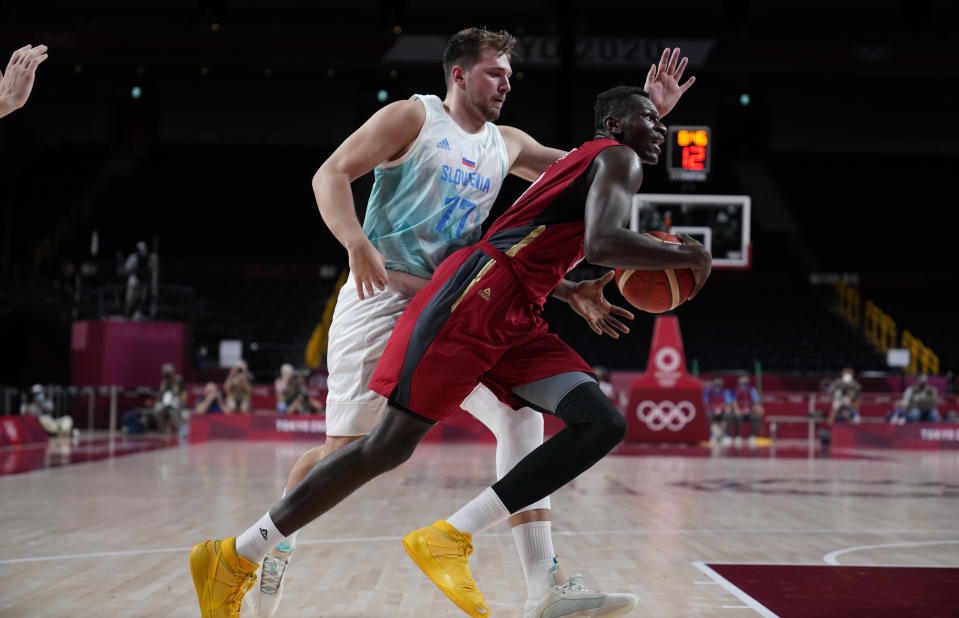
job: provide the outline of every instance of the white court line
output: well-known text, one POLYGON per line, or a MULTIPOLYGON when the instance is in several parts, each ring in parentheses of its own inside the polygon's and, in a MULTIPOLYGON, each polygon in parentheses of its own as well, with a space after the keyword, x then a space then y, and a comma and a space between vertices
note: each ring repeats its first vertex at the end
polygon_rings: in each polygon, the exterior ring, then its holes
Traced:
MULTIPOLYGON (((704 563, 700 561, 695 561, 691 563, 718 584, 745 604, 745 607, 752 609, 765 618, 778 618, 777 614, 773 613, 764 606, 742 590, 704 563)), ((725 606, 724 604, 723 608, 731 608, 740 606, 725 606)))
MULTIPOLYGON (((670 535, 695 534, 716 535, 761 534, 846 534, 852 533, 871 534, 918 534, 955 533, 954 529, 936 530, 860 529, 696 529, 655 530, 633 529, 624 530, 553 531, 553 535, 570 537, 612 535, 670 535)), ((61 560, 82 559, 189 551, 190 547, 164 548, 69 554, 4 559, 0 559, 0 565, 61 560)), ((399 540, 399 536, 373 536, 331 539, 303 540, 297 541, 299 546, 388 542, 399 540)), ((498 537, 512 537, 512 533, 486 533, 483 538, 498 537)), ((735 562, 723 561, 730 564, 735 562)))
MULTIPOLYGON (((135 555, 186 552, 190 551, 191 547, 178 547, 174 548, 162 548, 139 550, 128 550, 108 552, 100 552, 31 557, 10 559, 0 559, 0 565, 58 560, 82 559, 108 557, 115 557, 135 555)), ((296 546, 309 545, 395 541, 400 539, 400 537, 385 536, 379 537, 347 538, 324 540, 299 541, 296 546)))
MULTIPOLYGON (((959 544, 959 540, 946 540, 944 541, 909 542, 897 543, 892 543, 872 545, 852 547, 834 551, 827 554, 823 557, 824 562, 830 565, 841 565, 837 559, 840 555, 856 551, 881 548, 902 547, 938 545, 955 544, 959 544)), ((867 566, 858 564, 854 566, 867 566)))
POLYGON ((187 552, 189 548, 162 548, 158 549, 133 550, 106 552, 99 552, 79 554, 69 554, 8 559, 0 560, 0 564, 12 564, 60 560, 82 559, 108 557, 114 557, 134 555, 181 552, 187 552))

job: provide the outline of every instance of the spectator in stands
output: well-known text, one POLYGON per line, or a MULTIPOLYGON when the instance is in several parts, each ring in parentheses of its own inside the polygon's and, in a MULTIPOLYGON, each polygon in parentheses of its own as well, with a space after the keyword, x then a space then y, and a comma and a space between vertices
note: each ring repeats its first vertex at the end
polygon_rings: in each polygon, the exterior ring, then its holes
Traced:
POLYGON ((291 381, 295 373, 294 367, 288 363, 284 363, 280 369, 280 374, 274 382, 276 401, 276 411, 281 414, 285 414, 290 403, 288 395, 291 381))
POLYGON ((915 383, 906 388, 901 399, 894 410, 887 416, 886 420, 893 423, 900 424, 907 422, 940 422, 941 418, 937 408, 939 400, 937 388, 928 382, 927 374, 921 374, 915 383))
POLYGON ((164 363, 161 367, 161 381, 157 400, 152 411, 158 430, 164 430, 171 424, 178 429, 183 421, 183 412, 187 410, 187 394, 183 378, 177 374, 173 363, 164 363))
POLYGON ((31 93, 35 79, 35 73, 38 65, 47 58, 47 46, 42 44, 35 47, 29 44, 13 52, 4 73, 0 73, 0 117, 6 116, 13 111, 24 106, 31 93))
POLYGON ((704 404, 711 431, 711 442, 717 442, 729 435, 729 408, 726 391, 724 387, 722 378, 716 377, 704 382, 704 404))
POLYGON ((750 424, 750 432, 748 439, 749 445, 754 445, 757 437, 761 432, 761 424, 763 409, 757 389, 751 385, 748 375, 741 375, 737 381, 737 388, 727 396, 728 415, 733 427, 732 434, 737 445, 742 442, 742 426, 743 420, 748 420, 750 424))
POLYGON ((224 413, 225 404, 223 400, 222 394, 215 382, 207 382, 204 387, 204 395, 196 399, 192 413, 196 415, 211 414, 220 414, 224 413))
POLYGON ((224 383, 224 389, 226 396, 224 412, 228 414, 239 412, 246 413, 251 413, 252 387, 252 376, 245 361, 240 360, 230 371, 224 383))
POLYGON ((286 410, 288 414, 318 414, 324 411, 324 406, 320 401, 312 397, 307 389, 302 375, 295 372, 289 381, 285 396, 288 406, 286 410))
POLYGON ((37 417, 41 426, 49 436, 63 436, 71 434, 73 430, 73 420, 71 416, 67 415, 55 417, 54 404, 46 395, 42 385, 34 384, 25 399, 21 404, 20 415, 32 415, 37 417))
POLYGON ((842 370, 841 376, 832 383, 829 391, 832 396, 831 406, 827 419, 827 425, 832 426, 836 420, 850 421, 858 424, 860 420, 859 408, 860 404, 862 387, 854 378, 853 368, 847 367, 842 370))
POLYGON ((149 305, 150 291, 157 260, 156 254, 150 252, 146 243, 141 241, 137 243, 136 250, 127 257, 123 267, 123 273, 126 277, 125 315, 134 319, 142 319, 149 305))
POLYGON ((152 424, 157 431, 165 431, 172 425, 175 429, 179 430, 184 421, 188 420, 189 412, 187 408, 187 394, 183 378, 177 373, 173 363, 164 363, 161 367, 161 378, 156 397, 146 399, 140 407, 133 408, 123 414, 122 421, 123 432, 133 434, 144 433, 152 424))

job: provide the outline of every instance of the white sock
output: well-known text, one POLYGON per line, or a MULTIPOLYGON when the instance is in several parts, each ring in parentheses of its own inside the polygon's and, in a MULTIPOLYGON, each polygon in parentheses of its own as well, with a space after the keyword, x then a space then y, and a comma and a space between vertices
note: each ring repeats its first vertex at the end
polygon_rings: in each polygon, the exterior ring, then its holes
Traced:
POLYGON ((236 550, 238 554, 255 563, 259 563, 274 546, 283 541, 285 537, 277 529, 268 511, 264 516, 253 525, 240 535, 236 537, 236 550))
POLYGON ((459 531, 468 533, 474 537, 494 525, 509 518, 510 513, 494 491, 489 487, 446 520, 447 522, 459 531))
POLYGON ((534 521, 521 524, 512 528, 512 533, 515 540, 525 575, 528 593, 528 599, 538 601, 553 584, 550 573, 554 565, 554 551, 551 536, 551 521, 534 521))

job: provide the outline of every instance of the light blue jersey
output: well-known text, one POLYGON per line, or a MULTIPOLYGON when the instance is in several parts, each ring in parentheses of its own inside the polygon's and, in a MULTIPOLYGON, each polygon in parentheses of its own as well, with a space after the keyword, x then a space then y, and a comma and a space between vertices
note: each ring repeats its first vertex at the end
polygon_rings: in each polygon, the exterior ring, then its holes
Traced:
POLYGON ((426 117, 422 128, 410 149, 400 159, 383 163, 374 169, 374 183, 362 228, 374 246, 386 259, 386 268, 429 279, 440 262, 453 252, 480 239, 482 222, 486 219, 507 174, 508 156, 504 142, 497 127, 489 122, 476 134, 466 133, 446 112, 440 99, 433 95, 414 95, 426 108, 426 117))

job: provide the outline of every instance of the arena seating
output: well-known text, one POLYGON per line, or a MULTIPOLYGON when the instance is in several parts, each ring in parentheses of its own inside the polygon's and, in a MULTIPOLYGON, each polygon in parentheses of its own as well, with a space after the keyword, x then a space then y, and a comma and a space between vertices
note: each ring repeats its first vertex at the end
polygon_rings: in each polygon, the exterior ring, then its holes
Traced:
MULTIPOLYGON (((802 280, 783 279, 780 275, 753 272, 715 271, 699 296, 677 310, 688 363, 701 372, 728 371, 752 371, 757 360, 764 372, 790 375, 838 373, 844 366, 852 366, 857 372, 887 370, 884 357, 831 309, 831 289, 819 289, 802 280)), ((652 330, 653 315, 639 313, 630 325, 632 332, 616 340, 606 337, 599 337, 583 326, 581 319, 559 303, 547 303, 546 315, 553 329, 591 363, 613 369, 633 370, 645 368, 652 330)), ((623 305, 626 301, 610 286, 605 290, 610 302, 623 305)), ((580 279, 596 275, 586 272, 580 279)))
POLYGON ((300 368, 304 363, 304 351, 310 336, 322 316, 325 305, 334 288, 333 281, 320 279, 313 270, 309 272, 282 273, 238 279, 228 277, 204 280, 196 284, 198 301, 194 331, 195 342, 206 346, 210 354, 215 357, 221 339, 238 339, 244 343, 243 354, 258 381, 270 382, 282 363, 289 362, 300 368))
MULTIPOLYGON (((251 411, 255 414, 276 414, 276 399, 273 384, 255 384, 252 389, 251 404, 251 411)), ((187 383, 188 400, 191 405, 199 398, 203 396, 204 383, 199 383, 187 383)), ((307 386, 310 395, 325 404, 327 391, 325 384, 321 386, 307 386)))
MULTIPOLYGON (((817 416, 823 416, 828 413, 831 405, 831 397, 826 393, 818 393, 787 391, 764 391, 762 397, 764 409, 763 435, 770 436, 770 416, 786 416, 807 419, 810 408, 810 396, 814 397, 813 409, 817 416)), ((894 407, 900 397, 899 393, 881 393, 863 392, 859 410, 863 423, 884 422, 886 416, 894 407)), ((802 422, 784 424, 779 422, 776 433, 778 439, 792 439, 805 438, 807 434, 807 424, 802 422)), ((938 408, 943 417, 949 410, 959 414, 959 394, 944 394, 938 408)), ((817 423, 817 428, 824 427, 825 423, 817 423)))
POLYGON ((959 322, 956 318, 955 308, 949 303, 916 298, 907 288, 904 279, 914 286, 917 279, 928 278, 928 287, 932 296, 943 283, 930 275, 911 273, 909 277, 865 278, 857 288, 864 300, 870 300, 891 316, 898 326, 897 339, 901 337, 903 331, 907 330, 915 337, 919 339, 939 356, 940 366, 944 368, 955 367, 959 358, 959 322))

